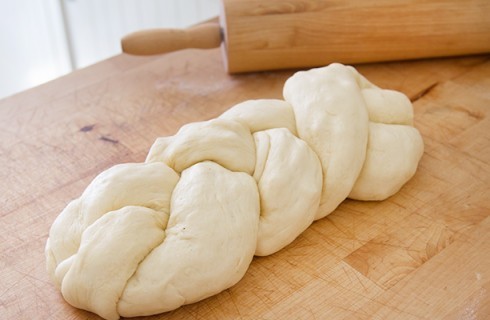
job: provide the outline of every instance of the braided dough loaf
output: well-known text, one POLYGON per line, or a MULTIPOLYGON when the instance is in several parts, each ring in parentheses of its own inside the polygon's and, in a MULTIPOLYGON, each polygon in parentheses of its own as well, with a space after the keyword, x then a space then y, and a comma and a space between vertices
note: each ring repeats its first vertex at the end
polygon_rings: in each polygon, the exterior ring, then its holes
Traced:
POLYGON ((155 314, 175 309, 182 305, 198 301, 231 287, 241 279, 255 255, 269 255, 288 245, 314 221, 328 215, 347 197, 362 200, 382 200, 394 194, 413 176, 423 152, 423 142, 419 133, 412 125, 413 113, 410 101, 401 93, 376 87, 351 67, 334 64, 325 67, 297 73, 288 80, 284 87, 284 100, 264 100, 246 101, 235 106, 216 119, 184 125, 175 136, 156 139, 145 162, 116 165, 97 176, 78 199, 71 202, 53 223, 46 246, 47 265, 49 273, 67 301, 76 307, 92 311, 107 319, 155 314))

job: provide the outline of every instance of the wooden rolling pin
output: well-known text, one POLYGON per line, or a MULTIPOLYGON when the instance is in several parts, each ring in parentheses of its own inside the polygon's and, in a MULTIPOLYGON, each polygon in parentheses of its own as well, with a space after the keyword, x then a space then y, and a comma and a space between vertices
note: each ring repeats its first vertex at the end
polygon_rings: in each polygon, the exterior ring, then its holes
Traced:
POLYGON ((474 54, 490 52, 490 0, 278 0, 223 0, 219 23, 200 25, 186 30, 158 29, 141 31, 128 35, 122 39, 123 52, 140 55, 157 54, 187 48, 209 48, 222 46, 225 63, 228 72, 232 73, 289 68, 303 68, 325 65, 332 62, 359 63, 474 54))

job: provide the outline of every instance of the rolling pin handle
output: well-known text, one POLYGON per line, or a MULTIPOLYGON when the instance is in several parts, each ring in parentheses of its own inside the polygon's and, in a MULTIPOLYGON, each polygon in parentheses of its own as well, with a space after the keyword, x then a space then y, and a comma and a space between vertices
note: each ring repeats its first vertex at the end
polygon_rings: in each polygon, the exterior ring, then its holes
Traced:
POLYGON ((151 29, 139 31, 129 34, 122 38, 121 43, 123 52, 135 55, 149 55, 160 54, 190 48, 199 48, 203 49, 219 47, 222 41, 222 32, 219 23, 205 23, 186 29, 151 29))

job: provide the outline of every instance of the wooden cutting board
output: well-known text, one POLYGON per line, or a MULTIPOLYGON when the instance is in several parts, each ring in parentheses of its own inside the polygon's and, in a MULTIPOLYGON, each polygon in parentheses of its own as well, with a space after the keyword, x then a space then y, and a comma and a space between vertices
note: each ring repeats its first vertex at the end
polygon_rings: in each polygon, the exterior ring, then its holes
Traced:
MULTIPOLYGON (((345 201, 334 213, 315 223, 287 248, 269 257, 255 258, 244 278, 234 287, 206 300, 151 319, 489 319, 490 312, 490 56, 472 57, 357 66, 358 70, 379 86, 403 91, 412 99, 415 109, 415 124, 425 139, 425 152, 416 175, 398 194, 383 202, 345 201)), ((117 163, 142 161, 156 137, 172 134, 185 123, 213 118, 241 100, 260 98, 280 98, 283 84, 293 71, 259 73, 231 76, 225 73, 219 50, 199 51, 189 50, 157 57, 143 58, 117 56, 39 87, 0 101, 0 179, 2 186, 0 200, 0 319, 98 319, 96 315, 70 307, 49 280, 45 270, 43 250, 50 225, 68 201, 78 196, 97 173, 117 163)))

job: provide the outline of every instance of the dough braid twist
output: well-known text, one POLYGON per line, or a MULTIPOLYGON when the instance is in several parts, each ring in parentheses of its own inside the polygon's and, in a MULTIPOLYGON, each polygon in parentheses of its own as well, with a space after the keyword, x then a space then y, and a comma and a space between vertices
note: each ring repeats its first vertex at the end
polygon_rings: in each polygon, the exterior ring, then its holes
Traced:
POLYGON ((412 125, 413 113, 410 101, 401 93, 376 87, 351 67, 334 64, 326 67, 298 73, 287 80, 284 89, 285 100, 264 100, 246 101, 235 106, 216 119, 184 125, 175 136, 160 138, 154 143, 145 162, 116 165, 97 176, 80 197, 67 206, 53 224, 46 247, 48 270, 67 301, 74 306, 92 311, 107 319, 153 314, 168 311, 213 295, 232 286, 242 278, 254 255, 269 255, 288 245, 316 219, 320 219, 331 212, 347 197, 362 200, 382 200, 398 191, 413 175, 423 151, 423 143, 420 134, 412 125))

